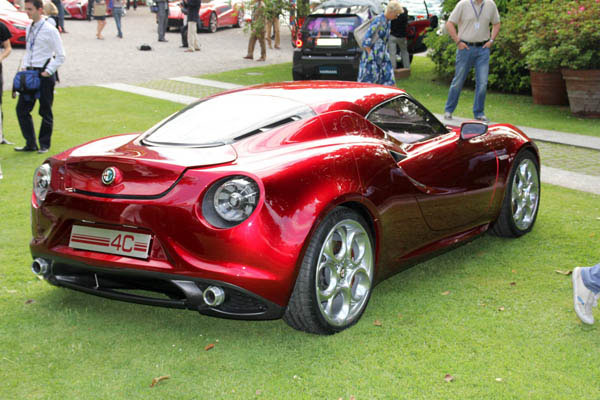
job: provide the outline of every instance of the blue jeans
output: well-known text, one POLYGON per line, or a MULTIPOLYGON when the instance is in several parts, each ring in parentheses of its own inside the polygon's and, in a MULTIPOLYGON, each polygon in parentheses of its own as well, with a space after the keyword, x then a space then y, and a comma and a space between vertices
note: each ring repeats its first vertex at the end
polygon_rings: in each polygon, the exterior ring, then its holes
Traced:
POLYGON ((489 63, 490 49, 486 48, 473 46, 468 49, 460 50, 456 50, 455 74, 450 87, 447 101, 445 107, 445 112, 453 113, 458 103, 461 90, 471 68, 475 68, 475 79, 476 83, 473 110, 474 117, 477 118, 484 115, 484 106, 487 88, 489 68, 489 63))
POLYGON ((118 31, 118 35, 119 37, 123 37, 122 31, 121 28, 121 18, 123 14, 123 8, 121 7, 113 7, 113 17, 118 31))
POLYGON ((582 268, 581 270, 581 274, 584 285, 595 294, 598 294, 600 291, 600 263, 592 267, 582 268))

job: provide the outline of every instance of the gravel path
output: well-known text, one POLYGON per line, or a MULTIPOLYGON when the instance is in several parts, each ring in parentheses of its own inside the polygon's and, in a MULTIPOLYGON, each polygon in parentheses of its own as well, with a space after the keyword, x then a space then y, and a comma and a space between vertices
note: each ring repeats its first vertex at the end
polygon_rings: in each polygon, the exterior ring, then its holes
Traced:
MULTIPOLYGON (((167 43, 158 42, 155 17, 147 7, 139 7, 135 12, 132 8, 122 20, 124 39, 116 38, 116 27, 112 18, 107 18, 107 24, 103 33, 105 40, 96 40, 96 21, 65 20, 67 34, 61 35, 67 56, 65 64, 59 69, 61 84, 57 87, 88 85, 118 82, 132 84, 180 76, 196 76, 201 74, 261 65, 266 64, 255 61, 241 59, 246 53, 249 35, 241 28, 224 28, 213 34, 203 32, 198 35, 203 51, 186 54, 181 47, 181 38, 179 32, 167 32, 167 43), (140 51, 136 48, 143 43, 151 44, 153 51, 140 51)), ((281 50, 267 50, 267 64, 291 62, 293 51, 288 27, 282 24, 281 50)), ((5 81, 10 83, 24 52, 24 48, 13 48, 13 53, 3 63, 5 81)), ((254 55, 257 59, 260 53, 258 45, 254 55)))

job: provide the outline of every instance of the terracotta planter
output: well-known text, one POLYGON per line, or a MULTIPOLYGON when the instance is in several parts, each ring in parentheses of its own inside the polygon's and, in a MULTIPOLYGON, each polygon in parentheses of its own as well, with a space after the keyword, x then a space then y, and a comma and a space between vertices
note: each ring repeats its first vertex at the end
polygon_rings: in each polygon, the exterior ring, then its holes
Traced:
POLYGON ((568 100, 566 87, 561 72, 557 70, 552 72, 546 72, 530 71, 531 84, 533 103, 535 104, 548 105, 568 105, 568 100))
POLYGON ((571 112, 579 116, 594 118, 600 118, 600 70, 571 70, 563 69, 562 74, 566 84, 571 112))

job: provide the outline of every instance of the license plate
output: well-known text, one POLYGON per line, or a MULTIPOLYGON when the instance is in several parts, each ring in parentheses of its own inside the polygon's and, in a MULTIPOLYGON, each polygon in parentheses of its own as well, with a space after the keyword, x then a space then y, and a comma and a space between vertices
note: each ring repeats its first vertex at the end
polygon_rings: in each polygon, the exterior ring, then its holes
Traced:
POLYGON ((316 39, 316 46, 333 47, 341 47, 342 45, 342 39, 340 38, 320 38, 316 39))
POLYGON ((132 257, 146 259, 148 255, 150 248, 151 235, 131 232, 90 227, 86 226, 74 225, 71 233, 69 246, 76 249, 89 250, 132 257))
POLYGON ((338 68, 334 66, 320 66, 319 69, 319 73, 325 75, 337 75, 338 73, 338 68))

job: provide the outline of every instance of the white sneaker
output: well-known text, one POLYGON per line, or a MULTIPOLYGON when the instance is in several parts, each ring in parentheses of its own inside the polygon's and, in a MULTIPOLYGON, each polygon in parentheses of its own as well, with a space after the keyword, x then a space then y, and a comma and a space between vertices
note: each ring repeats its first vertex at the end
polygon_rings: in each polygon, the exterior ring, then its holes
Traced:
POLYGON ((596 300, 596 295, 584 285, 581 275, 581 267, 576 267, 572 273, 574 308, 577 315, 583 323, 592 325, 594 322, 594 318, 592 312, 592 308, 596 300))
POLYGON ((452 120, 453 118, 451 113, 449 112, 445 112, 444 117, 444 119, 448 120, 452 120))

